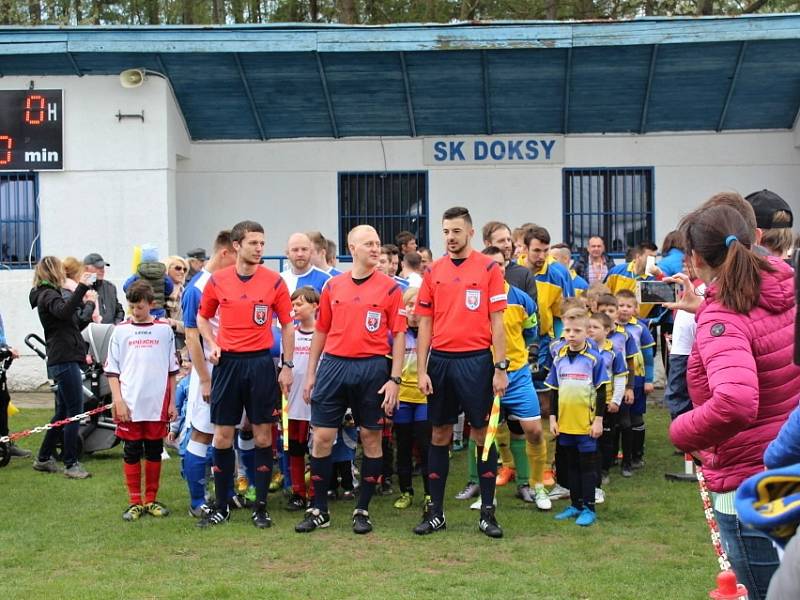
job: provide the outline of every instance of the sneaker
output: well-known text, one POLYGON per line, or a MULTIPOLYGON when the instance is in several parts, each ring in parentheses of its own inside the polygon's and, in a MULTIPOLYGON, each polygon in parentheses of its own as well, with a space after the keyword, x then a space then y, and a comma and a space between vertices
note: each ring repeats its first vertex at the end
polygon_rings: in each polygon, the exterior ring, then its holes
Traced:
POLYGON ((424 515, 422 520, 418 525, 414 527, 413 532, 418 535, 425 535, 437 532, 438 531, 446 529, 446 520, 444 515, 428 514, 429 515, 424 515))
POLYGON ((463 451, 467 446, 462 440, 454 440, 452 446, 452 451, 455 452, 463 451))
POLYGON ((80 463, 77 462, 70 467, 64 469, 64 474, 67 478, 76 479, 84 479, 88 478, 92 475, 84 469, 80 463))
POLYGON ((159 517, 159 518, 168 516, 170 513, 169 509, 162 504, 156 501, 154 501, 144 505, 144 511, 148 514, 154 517, 159 517))
POLYGON ((254 486, 249 486, 247 490, 244 494, 245 499, 250 505, 255 504, 256 500, 256 490, 254 486))
POLYGON ((241 475, 236 479, 235 486, 236 492, 241 495, 244 495, 248 489, 249 485, 249 482, 246 476, 241 475))
POLYGON ((40 461, 38 458, 33 461, 33 469, 37 471, 43 472, 54 473, 60 471, 54 459, 51 457, 44 461, 40 461))
POLYGON ((480 531, 492 538, 503 538, 503 532, 496 519, 494 506, 489 507, 482 507, 480 515, 479 526, 480 531))
POLYGON ((286 510, 293 512, 307 509, 307 502, 305 498, 294 492, 287 501, 286 510))
POLYGON ((569 519, 576 518, 580 515, 582 511, 571 505, 559 513, 553 518, 560 521, 569 519))
POLYGON ((632 469, 636 470, 637 469, 641 469, 644 467, 645 463, 643 458, 639 458, 641 459, 636 459, 632 461, 631 465, 632 469))
MULTIPOLYGON (((478 498, 477 500, 470 505, 470 510, 480 510, 482 507, 482 502, 481 498, 478 498)), ((493 506, 495 507, 497 506, 497 502, 496 495, 493 499, 493 506)))
POLYGON ((585 527, 590 526, 595 523, 596 519, 596 513, 588 508, 584 508, 579 515, 576 520, 576 524, 580 526, 585 527))
POLYGON ((264 503, 258 503, 252 514, 251 520, 256 528, 262 529, 271 527, 272 521, 264 503))
POLYGON ((596 488, 595 491, 595 504, 600 504, 604 503, 605 499, 605 497, 604 490, 600 488, 596 488))
POLYGON ((303 520, 295 526, 295 531, 299 533, 307 533, 319 528, 327 528, 330 524, 330 517, 328 512, 323 512, 316 508, 307 509, 303 520))
POLYGON ((246 508, 249 504, 245 496, 238 494, 235 494, 229 499, 228 504, 229 509, 236 510, 246 508))
POLYGON ((403 492, 399 498, 393 504, 394 508, 399 509, 407 509, 412 505, 413 501, 413 495, 408 492, 403 492))
POLYGON ((608 471, 603 471, 601 475, 601 484, 605 486, 610 484, 610 475, 608 471))
POLYGON ((355 509, 353 513, 353 518, 352 529, 355 534, 366 534, 372 531, 373 527, 369 517, 368 511, 361 509, 355 509))
POLYGON ((633 474, 632 470, 630 466, 625 466, 623 465, 621 469, 621 473, 622 477, 629 478, 633 476, 633 474))
POLYGON ((344 490, 342 494, 342 498, 340 498, 344 501, 353 501, 355 498, 355 494, 353 490, 344 490))
POLYGON ((126 509, 122 515, 123 520, 131 522, 139 519, 143 515, 145 511, 145 507, 140 504, 132 504, 126 509))
POLYGON ((551 500, 569 499, 570 493, 568 489, 556 483, 551 489, 548 495, 551 500))
POLYGON ((501 466, 498 471, 496 479, 496 486, 501 487, 507 485, 510 481, 515 480, 515 470, 509 467, 501 466))
POLYGON ((433 507, 432 500, 430 495, 426 495, 423 499, 423 519, 429 518, 431 516, 433 507))
POLYGON ((393 495, 394 491, 392 485, 391 478, 387 477, 386 476, 380 486, 380 491, 381 495, 393 495))
POLYGON ((478 496, 480 492, 480 488, 478 484, 470 481, 466 485, 462 491, 458 493, 455 497, 458 500, 467 500, 478 496))
POLYGON ((7 451, 10 457, 24 458, 28 458, 32 456, 32 451, 18 447, 14 442, 7 444, 7 451))
POLYGON ((275 471, 272 476, 271 481, 269 487, 269 492, 277 492, 282 488, 284 476, 280 471, 275 471))
POLYGON ((546 486, 552 486, 556 483, 553 470, 548 469, 544 471, 543 478, 543 484, 546 486))
POLYGON ((195 508, 189 507, 188 512, 190 517, 197 518, 202 518, 208 515, 213 510, 208 504, 204 503, 195 508))
POLYGON ((546 490, 543 485, 535 487, 534 499, 537 509, 544 511, 548 511, 552 509, 552 502, 546 490))
POLYGON ((516 497, 522 500, 527 503, 534 503, 534 495, 529 485, 518 485, 516 493, 516 497))
POLYGON ((230 511, 228 510, 223 511, 218 509, 213 509, 197 522, 198 528, 209 528, 229 521, 230 517, 230 511))

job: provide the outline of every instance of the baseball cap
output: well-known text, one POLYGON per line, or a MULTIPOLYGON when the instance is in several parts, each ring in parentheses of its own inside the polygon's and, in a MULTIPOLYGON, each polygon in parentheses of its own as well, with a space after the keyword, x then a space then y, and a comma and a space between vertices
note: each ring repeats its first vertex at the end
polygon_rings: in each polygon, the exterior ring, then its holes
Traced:
POLYGON ((192 258, 200 260, 209 260, 209 259, 204 248, 199 248, 199 247, 191 250, 186 253, 187 258, 192 258))
POLYGON ((785 200, 775 193, 764 188, 763 190, 752 193, 745 198, 752 206, 755 212, 757 227, 764 229, 781 228, 786 227, 791 228, 793 224, 793 216, 791 208, 785 200), (788 223, 774 223, 774 216, 777 211, 785 211, 789 213, 790 218, 788 223))
POLYGON ((84 265, 90 265, 99 268, 110 266, 110 264, 105 262, 102 256, 98 253, 90 253, 85 257, 83 261, 84 265))

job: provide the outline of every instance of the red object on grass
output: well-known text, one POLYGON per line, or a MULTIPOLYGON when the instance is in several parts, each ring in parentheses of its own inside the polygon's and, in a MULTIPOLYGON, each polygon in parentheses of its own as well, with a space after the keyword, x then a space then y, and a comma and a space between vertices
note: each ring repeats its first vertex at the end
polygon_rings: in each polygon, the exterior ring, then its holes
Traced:
POLYGON ((735 573, 731 570, 721 571, 717 576, 717 588, 709 592, 709 597, 715 600, 747 600, 748 594, 746 587, 738 582, 735 573))

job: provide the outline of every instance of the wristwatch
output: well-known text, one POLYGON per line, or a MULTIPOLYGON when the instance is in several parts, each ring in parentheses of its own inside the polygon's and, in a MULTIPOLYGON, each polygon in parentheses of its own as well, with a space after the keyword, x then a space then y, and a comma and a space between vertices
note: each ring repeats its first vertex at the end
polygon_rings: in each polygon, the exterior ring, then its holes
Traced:
POLYGON ((498 370, 507 371, 509 367, 509 361, 506 359, 503 360, 498 362, 494 364, 494 368, 498 370))
POLYGON ((293 361, 289 360, 285 361, 283 361, 282 366, 292 369, 294 368, 294 364, 293 361))
POLYGON ((402 378, 398 376, 391 376, 389 379, 395 383, 395 384, 400 385, 402 382, 402 378))

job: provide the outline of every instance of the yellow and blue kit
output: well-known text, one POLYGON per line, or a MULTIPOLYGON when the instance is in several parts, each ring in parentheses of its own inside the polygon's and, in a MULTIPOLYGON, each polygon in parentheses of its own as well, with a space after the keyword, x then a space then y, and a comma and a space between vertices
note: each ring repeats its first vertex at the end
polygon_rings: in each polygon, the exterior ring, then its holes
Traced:
MULTIPOLYGON (((625 356, 615 350, 613 342, 609 339, 607 339, 598 347, 597 351, 609 376, 610 381, 613 381, 615 377, 628 374, 628 370, 625 356)), ((613 391, 613 386, 606 386, 606 405, 612 401, 613 391)))
MULTIPOLYGON (((617 265, 609 270, 605 283, 613 295, 619 291, 625 289, 635 293, 638 281, 649 281, 654 279, 654 276, 645 274, 641 275, 636 274, 635 269, 635 261, 628 262, 630 263, 617 265)), ((643 303, 639 305, 639 315, 642 317, 648 317, 655 305, 648 303, 643 303)))
POLYGON ((581 296, 585 293, 589 286, 588 281, 576 273, 575 269, 570 269, 569 272, 571 277, 574 290, 577 297, 581 296))
POLYGON ((628 336, 636 343, 637 352, 634 358, 634 403, 631 407, 631 413, 640 415, 646 413, 646 398, 644 392, 644 383, 653 383, 654 373, 654 352, 655 342, 649 329, 647 321, 633 317, 628 323, 622 324, 628 336))

